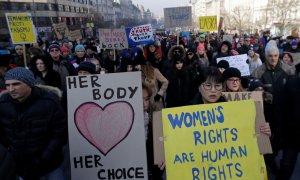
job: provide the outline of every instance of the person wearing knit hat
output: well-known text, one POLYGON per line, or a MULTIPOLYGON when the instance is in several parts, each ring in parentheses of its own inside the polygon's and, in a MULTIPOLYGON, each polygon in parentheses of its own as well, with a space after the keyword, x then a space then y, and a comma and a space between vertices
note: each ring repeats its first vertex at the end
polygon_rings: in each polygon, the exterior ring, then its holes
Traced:
POLYGON ((77 75, 81 76, 82 75, 88 75, 95 74, 96 72, 96 68, 95 64, 91 63, 93 62, 84 61, 83 63, 82 61, 76 69, 77 75))
POLYGON ((287 52, 295 53, 299 53, 300 51, 300 49, 298 47, 298 42, 295 40, 294 39, 291 43, 291 47, 289 51, 287 52))
POLYGON ((56 51, 60 51, 60 46, 58 44, 54 43, 50 45, 48 49, 50 53, 51 52, 56 51))
POLYGON ((243 88, 241 82, 241 73, 238 69, 233 67, 229 67, 224 71, 222 75, 224 82, 224 91, 227 92, 239 92, 243 91, 243 88))
POLYGON ((28 69, 21 67, 17 67, 6 72, 5 77, 5 82, 7 91, 0 96, 0 125, 1 129, 0 143, 5 142, 5 146, 12 150, 13 160, 15 164, 16 168, 17 179, 30 179, 35 180, 44 178, 49 179, 48 177, 55 177, 55 179, 64 179, 64 174, 60 166, 63 161, 63 148, 67 142, 67 120, 63 109, 59 101, 59 96, 61 96, 61 91, 57 88, 41 87, 35 86, 35 81, 33 73, 28 69))
POLYGON ((230 67, 228 61, 224 60, 220 60, 217 65, 217 67, 222 74, 226 69, 228 69, 230 67))
POLYGON ((76 45, 74 53, 74 57, 71 61, 71 62, 75 68, 77 68, 81 62, 88 61, 90 61, 90 58, 87 57, 86 50, 84 46, 80 44, 78 45, 76 45))
POLYGON ((24 83, 31 87, 33 87, 35 84, 35 79, 33 73, 29 70, 25 68, 21 67, 17 67, 10 70, 5 73, 5 78, 4 76, 5 81, 12 80, 22 81, 24 83))
POLYGON ((70 50, 68 47, 69 46, 61 46, 60 51, 61 49, 61 54, 64 59, 69 60, 71 59, 70 50))

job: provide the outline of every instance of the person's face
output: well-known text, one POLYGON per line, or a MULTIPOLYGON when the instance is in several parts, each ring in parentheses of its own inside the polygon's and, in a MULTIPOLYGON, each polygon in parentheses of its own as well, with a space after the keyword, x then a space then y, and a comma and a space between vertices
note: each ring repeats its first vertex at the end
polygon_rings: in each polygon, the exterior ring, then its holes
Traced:
POLYGON ((132 72, 133 70, 133 66, 131 65, 127 65, 126 71, 128 72, 132 72))
POLYGON ((109 53, 110 56, 113 56, 114 55, 114 51, 112 50, 110 50, 109 53))
POLYGON ((25 83, 21 81, 17 80, 5 80, 6 88, 8 92, 12 98, 17 100, 21 102, 22 102, 30 95, 31 91, 31 87, 25 83))
POLYGON ((240 86, 240 78, 235 77, 231 77, 233 78, 230 78, 226 80, 226 85, 229 90, 233 92, 237 92, 239 90, 240 86))
POLYGON ((244 45, 244 40, 242 39, 240 39, 239 43, 241 46, 244 45))
POLYGON ((84 51, 83 49, 78 49, 76 53, 77 57, 81 58, 84 57, 85 52, 84 51))
POLYGON ((96 72, 100 72, 99 71, 101 67, 100 64, 98 60, 92 60, 94 61, 90 61, 96 66, 96 72))
POLYGON ((38 48, 39 48, 39 44, 37 43, 33 43, 33 47, 38 48))
POLYGON ((205 42, 205 37, 200 37, 199 40, 201 42, 205 42))
POLYGON ((145 113, 148 109, 149 107, 150 98, 148 93, 146 89, 144 89, 142 90, 143 98, 143 109, 145 113))
POLYGON ((141 71, 141 65, 136 65, 134 68, 136 69, 134 70, 141 71))
POLYGON ((22 47, 18 47, 17 49, 16 47, 16 51, 17 55, 23 55, 23 48, 22 47))
POLYGON ((259 49, 259 46, 255 46, 254 49, 256 51, 260 50, 259 49))
POLYGON ((223 53, 227 53, 228 51, 228 46, 224 44, 223 46, 222 44, 221 51, 223 53))
POLYGON ((41 72, 47 71, 46 70, 46 68, 44 63, 41 59, 37 59, 36 64, 37 69, 41 72))
POLYGON ((299 47, 297 45, 293 45, 292 47, 291 45, 292 49, 297 49, 299 47))
POLYGON ((187 55, 188 59, 192 59, 194 55, 194 53, 192 52, 188 52, 187 55))
POLYGON ((78 72, 78 76, 83 76, 90 75, 92 74, 87 71, 81 70, 79 71, 78 72))
POLYGON ((183 67, 183 63, 182 62, 180 63, 176 63, 176 68, 177 70, 181 70, 183 67))
POLYGON ((248 54, 250 57, 254 56, 254 51, 252 50, 250 50, 249 49, 248 54))
POLYGON ((68 57, 69 55, 69 51, 65 51, 62 53, 64 57, 68 57))
POLYGON ((56 48, 52 48, 50 51, 50 54, 53 59, 55 59, 59 58, 59 57, 61 54, 60 50, 56 48))
POLYGON ((249 39, 245 39, 245 43, 247 46, 250 45, 250 37, 249 39))
POLYGON ((285 64, 292 65, 292 62, 290 57, 286 54, 282 57, 284 58, 282 59, 285 64))
POLYGON ((87 49, 87 53, 88 55, 93 54, 93 51, 91 49, 87 49))
POLYGON ((154 45, 150 45, 149 47, 149 51, 153 53, 154 51, 155 53, 155 49, 156 49, 154 45))
POLYGON ((268 62, 270 66, 274 68, 277 64, 279 59, 279 53, 275 50, 271 50, 273 51, 267 52, 266 56, 267 62, 268 62))
POLYGON ((205 82, 201 84, 198 88, 200 93, 201 93, 202 97, 204 103, 214 103, 218 101, 221 96, 221 93, 223 88, 222 83, 217 83, 209 81, 205 81, 205 82))

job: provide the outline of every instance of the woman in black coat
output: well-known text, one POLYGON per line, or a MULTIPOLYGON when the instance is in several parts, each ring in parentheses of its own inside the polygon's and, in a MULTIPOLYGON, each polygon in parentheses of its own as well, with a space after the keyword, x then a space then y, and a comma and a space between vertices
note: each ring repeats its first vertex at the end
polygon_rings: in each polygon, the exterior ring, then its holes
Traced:
POLYGON ((188 104, 189 96, 189 77, 187 72, 183 61, 175 61, 177 62, 173 62, 173 66, 172 68, 169 72, 167 78, 169 82, 168 89, 167 87, 166 107, 171 108, 169 107, 173 107, 184 106, 188 104))
POLYGON ((60 90, 61 88, 61 78, 58 72, 54 70, 53 69, 53 64, 50 59, 45 56, 35 56, 32 60, 32 62, 31 69, 37 80, 37 81, 41 81, 41 85, 42 84, 59 88, 60 90))

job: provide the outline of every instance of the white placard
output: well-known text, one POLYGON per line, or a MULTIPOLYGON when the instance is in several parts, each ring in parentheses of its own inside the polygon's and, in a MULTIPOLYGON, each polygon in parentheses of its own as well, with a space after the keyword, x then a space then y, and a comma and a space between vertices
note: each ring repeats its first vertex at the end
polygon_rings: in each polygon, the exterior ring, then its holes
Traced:
POLYGON ((131 72, 129 73, 115 73, 102 75, 80 76, 71 76, 67 77, 68 106, 68 118, 70 157, 72 180, 86 180, 113 179, 147 179, 147 167, 145 138, 144 121, 143 106, 141 82, 141 72, 131 72))
POLYGON ((248 76, 250 75, 249 66, 246 61, 247 61, 247 54, 244 54, 240 55, 232 56, 217 58, 217 63, 222 60, 225 60, 229 62, 230 67, 234 67, 240 70, 242 76, 248 76))

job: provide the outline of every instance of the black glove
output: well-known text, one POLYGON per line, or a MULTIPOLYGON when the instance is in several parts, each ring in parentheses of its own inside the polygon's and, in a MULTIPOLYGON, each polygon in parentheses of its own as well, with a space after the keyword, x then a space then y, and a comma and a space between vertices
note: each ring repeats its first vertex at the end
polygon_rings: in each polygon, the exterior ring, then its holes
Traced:
POLYGON ((160 100, 161 99, 161 95, 157 94, 154 96, 154 101, 156 102, 160 100))

